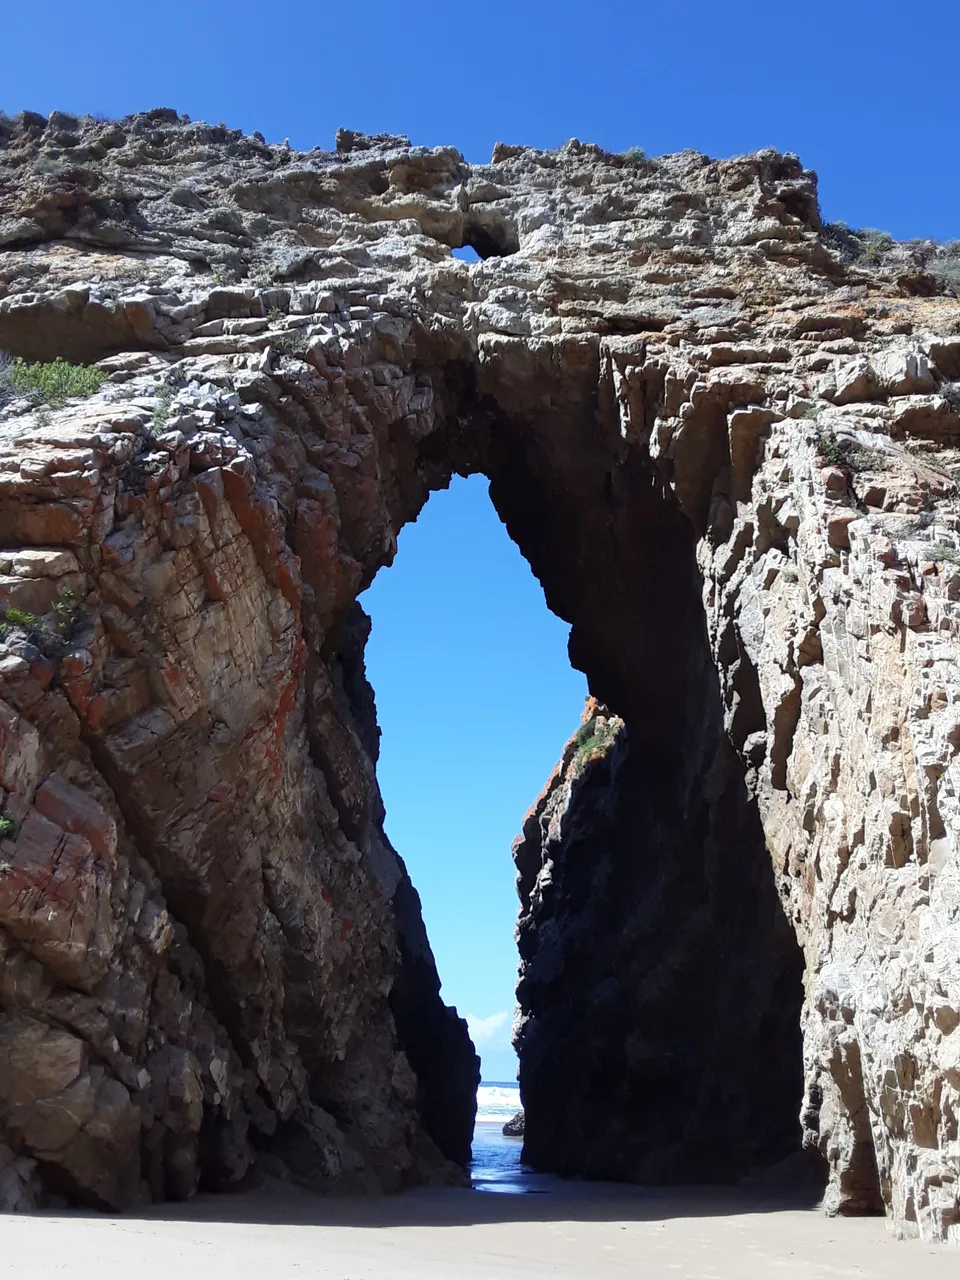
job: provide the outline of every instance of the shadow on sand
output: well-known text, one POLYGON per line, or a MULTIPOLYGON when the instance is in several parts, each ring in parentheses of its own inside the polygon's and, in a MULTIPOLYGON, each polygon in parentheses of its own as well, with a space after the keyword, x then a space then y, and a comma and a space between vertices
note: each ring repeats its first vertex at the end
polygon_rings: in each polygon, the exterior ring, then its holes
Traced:
MULTIPOLYGON (((123 1216, 123 1221, 167 1221, 359 1228, 394 1228, 408 1226, 451 1227, 510 1222, 651 1222, 816 1209, 822 1197, 822 1184, 805 1164, 792 1160, 766 1173, 731 1187, 699 1186, 650 1187, 559 1179, 525 1172, 513 1194, 499 1194, 492 1190, 448 1188, 420 1188, 394 1195, 368 1198, 314 1195, 299 1188, 269 1178, 251 1179, 243 1188, 229 1193, 200 1195, 185 1203, 170 1203, 132 1210, 123 1216)), ((106 1216, 80 1210, 68 1216, 106 1216)))

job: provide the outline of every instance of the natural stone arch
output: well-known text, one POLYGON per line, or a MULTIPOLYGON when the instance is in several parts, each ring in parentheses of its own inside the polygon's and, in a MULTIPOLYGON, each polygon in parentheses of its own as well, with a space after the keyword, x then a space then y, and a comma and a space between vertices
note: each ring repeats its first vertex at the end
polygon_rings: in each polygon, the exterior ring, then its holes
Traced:
POLYGON ((949 447, 959 438, 957 310, 912 248, 863 271, 838 257, 820 231, 814 176, 773 151, 723 163, 688 154, 640 163, 573 142, 556 154, 499 146, 489 167, 387 138, 344 137, 339 154, 296 154, 162 111, 113 123, 27 116, 0 128, 12 199, 4 209, 0 344, 27 356, 104 356, 111 386, 44 419, 16 400, 5 407, 0 512, 6 602, 42 612, 68 584, 84 607, 67 647, 28 626, 7 628, 2 675, 4 805, 21 825, 0 890, 3 947, 0 1112, 12 1200, 51 1186, 101 1204, 182 1194, 239 1178, 256 1151, 316 1185, 363 1189, 443 1176, 464 1153, 475 1064, 462 1025, 443 1008, 413 889, 382 833, 371 695, 363 677, 357 594, 394 552, 398 530, 454 471, 485 471, 500 515, 572 631, 571 656, 626 729, 602 717, 601 744, 574 743, 525 825, 520 849, 525 1070, 532 1155, 561 1170, 639 1178, 730 1176, 789 1145, 797 952, 778 924, 781 905, 805 954, 803 1136, 828 1159, 830 1209, 856 1213, 883 1204, 901 1229, 956 1236, 958 866, 954 706, 958 703, 950 478, 937 457, 906 452, 906 435, 949 447), (590 1012, 595 1053, 579 1079, 587 1127, 558 1130, 543 1038, 560 1070, 571 1060, 556 1011, 565 991, 590 1012), (468 268, 448 256, 478 225, 516 228, 516 250, 468 268), (647 1104, 673 1054, 687 1069, 668 1073, 696 1129, 674 1128, 647 1104), (594 910, 617 944, 583 961, 594 910), (55 861, 76 911, 54 910, 55 861), (622 943, 629 974, 604 988, 622 943), (692 1023, 680 1018, 690 989, 703 994, 692 1023))
MULTIPOLYGON (((643 1181, 733 1179, 800 1146, 802 959, 777 897, 754 797, 748 794, 742 763, 725 735, 722 699, 704 621, 694 528, 651 459, 631 451, 604 396, 599 342, 491 344, 478 368, 477 384, 453 411, 460 429, 477 422, 466 468, 479 466, 488 476, 494 505, 543 587, 550 608, 571 623, 570 656, 588 677, 589 688, 619 719, 615 739, 603 730, 605 708, 573 739, 553 780, 528 817, 515 851, 521 900, 520 1073, 527 1122, 524 1158, 539 1167, 569 1174, 643 1181)), ((755 678, 752 686, 754 730, 763 724, 755 678)))

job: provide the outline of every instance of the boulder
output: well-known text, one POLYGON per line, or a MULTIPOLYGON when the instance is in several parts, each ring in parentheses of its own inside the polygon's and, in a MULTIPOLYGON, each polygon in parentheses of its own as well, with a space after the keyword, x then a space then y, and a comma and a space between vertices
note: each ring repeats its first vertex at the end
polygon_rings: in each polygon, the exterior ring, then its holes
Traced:
POLYGON ((504 1136, 513 1137, 524 1137, 524 1112, 522 1108, 516 1115, 506 1122, 501 1129, 504 1136))

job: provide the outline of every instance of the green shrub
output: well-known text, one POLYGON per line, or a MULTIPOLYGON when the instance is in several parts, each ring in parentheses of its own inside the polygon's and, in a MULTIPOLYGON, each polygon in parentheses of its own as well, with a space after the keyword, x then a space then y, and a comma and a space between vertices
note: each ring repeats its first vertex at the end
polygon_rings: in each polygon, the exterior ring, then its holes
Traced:
MULTIPOLYGON (((11 839, 16 839, 19 834, 19 824, 12 814, 4 813, 0 815, 0 840, 11 839)), ((9 869, 9 865, 4 869, 9 869)))
POLYGON ((822 432, 819 442, 820 456, 830 465, 841 467, 854 472, 869 466, 876 451, 860 446, 851 440, 839 437, 831 432, 822 432))
POLYGON ((927 271, 942 287, 955 293, 960 293, 960 257, 943 254, 929 264, 927 271))
POLYGON ((936 560, 953 564, 960 565, 960 552, 954 547, 939 543, 931 543, 927 549, 927 554, 932 558, 936 560))
POLYGON ((824 240, 849 262, 870 265, 877 263, 885 253, 894 247, 895 241, 889 233, 873 228, 850 228, 842 220, 824 224, 821 233, 824 240))
POLYGON ((623 158, 633 163, 639 163, 646 160, 646 154, 643 148, 637 147, 632 147, 622 152, 623 158))
POLYGON ((4 620, 8 625, 20 627, 27 630, 31 630, 37 627, 39 623, 37 615, 31 612, 14 607, 9 607, 4 612, 4 620))
POLYGON ((236 283, 237 275, 233 269, 222 263, 214 263, 210 269, 210 274, 215 284, 219 287, 225 287, 230 286, 236 283))
POLYGON ((0 351, 0 407, 15 394, 10 384, 11 371, 15 363, 14 359, 5 352, 0 351))
POLYGON ((617 733, 617 724, 610 719, 599 722, 595 715, 586 723, 580 726, 575 736, 577 750, 574 763, 576 771, 580 772, 591 759, 606 752, 616 739, 617 733))
POLYGON ((859 249, 856 260, 867 263, 873 263, 879 261, 883 254, 894 247, 893 237, 889 233, 872 228, 863 228, 852 233, 859 242, 859 249))
POLYGON ((75 599, 73 591, 67 588, 62 591, 59 599, 52 604, 51 609, 54 619, 53 626, 59 637, 66 642, 71 638, 79 616, 80 608, 79 602, 75 599))
POLYGON ((170 381, 165 381, 160 384, 155 393, 158 403, 153 412, 151 427, 155 433, 159 433, 170 418, 172 410, 172 403, 177 389, 170 381))
POLYGON ((31 642, 37 645, 47 657, 58 658, 73 635, 81 610, 80 602, 76 600, 72 591, 68 588, 61 592, 60 596, 52 605, 47 615, 43 618, 32 612, 15 607, 7 607, 0 616, 0 636, 12 628, 17 628, 26 632, 31 642))
POLYGON ((575 762, 577 769, 581 768, 597 746, 597 738, 595 733, 590 733, 590 735, 579 744, 575 762))
POLYGON ((33 404, 60 407, 72 398, 82 398, 92 395, 101 388, 105 378, 104 372, 94 366, 74 365, 58 357, 50 363, 28 363, 18 358, 8 368, 4 376, 7 384, 11 390, 30 399, 33 404))
POLYGON ((284 355, 302 355, 306 352, 308 344, 306 337, 298 331, 289 330, 270 340, 274 350, 284 355))

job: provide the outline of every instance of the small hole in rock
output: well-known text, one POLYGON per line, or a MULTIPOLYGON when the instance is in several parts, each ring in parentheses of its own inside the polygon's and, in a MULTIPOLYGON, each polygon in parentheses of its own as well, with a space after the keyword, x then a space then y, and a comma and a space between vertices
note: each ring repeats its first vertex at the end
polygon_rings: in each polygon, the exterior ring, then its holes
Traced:
POLYGON ((482 260, 480 255, 472 245, 466 245, 452 249, 452 256, 464 262, 473 263, 482 260))
POLYGON ((465 221, 461 251, 472 249, 480 259, 509 255, 517 252, 519 248, 519 238, 516 229, 511 220, 501 216, 484 213, 469 215, 465 221))

